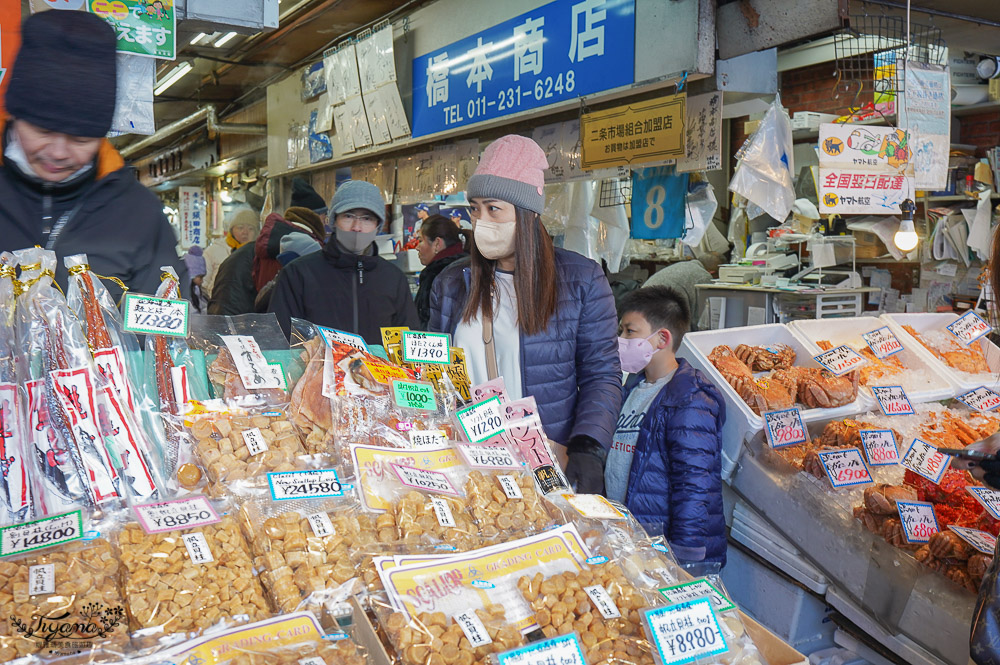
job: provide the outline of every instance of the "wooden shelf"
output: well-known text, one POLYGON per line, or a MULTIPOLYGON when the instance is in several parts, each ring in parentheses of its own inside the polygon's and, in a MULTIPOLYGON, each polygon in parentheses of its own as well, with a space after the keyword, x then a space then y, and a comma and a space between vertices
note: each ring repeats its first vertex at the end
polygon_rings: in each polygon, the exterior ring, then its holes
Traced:
MULTIPOLYGON (((977 199, 964 195, 945 195, 941 196, 927 196, 919 197, 919 200, 922 200, 930 202, 963 202, 976 203, 977 199)), ((993 193, 990 198, 993 199, 1000 198, 1000 193, 993 193)))

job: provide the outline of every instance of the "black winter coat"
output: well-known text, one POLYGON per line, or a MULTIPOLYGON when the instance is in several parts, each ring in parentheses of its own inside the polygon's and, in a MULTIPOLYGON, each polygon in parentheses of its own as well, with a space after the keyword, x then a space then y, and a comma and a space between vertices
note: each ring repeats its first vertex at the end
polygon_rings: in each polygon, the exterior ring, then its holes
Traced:
POLYGON ((467 256, 463 251, 459 253, 437 259, 428 264, 420 273, 418 291, 415 297, 415 302, 420 322, 420 330, 427 330, 431 314, 431 290, 434 279, 447 267, 456 261, 467 256))
POLYGON ((286 335, 290 335, 290 317, 302 318, 315 324, 361 335, 368 344, 381 345, 381 327, 405 326, 416 329, 420 324, 404 273, 377 255, 360 256, 345 252, 332 237, 323 249, 295 260, 284 267, 277 277, 268 311, 275 313, 286 335))
MULTIPOLYGON (((43 228, 54 225, 61 216, 76 210, 52 243, 57 256, 57 281, 65 290, 68 276, 62 260, 66 256, 85 253, 93 271, 101 275, 119 277, 132 292, 153 294, 160 283, 161 266, 172 265, 177 272, 185 295, 189 289, 187 268, 176 252, 177 237, 162 211, 163 203, 137 181, 133 169, 125 166, 118 153, 106 142, 99 151, 94 168, 67 183, 49 184, 23 172, 7 159, 0 166, 0 251, 11 251, 38 245, 44 247, 49 239, 43 228)), ((110 282, 106 283, 113 296, 118 298, 119 289, 110 282)))
POLYGON ((207 313, 213 315, 236 315, 253 313, 256 294, 253 283, 252 273, 255 245, 251 242, 245 244, 233 251, 219 267, 213 287, 207 313))

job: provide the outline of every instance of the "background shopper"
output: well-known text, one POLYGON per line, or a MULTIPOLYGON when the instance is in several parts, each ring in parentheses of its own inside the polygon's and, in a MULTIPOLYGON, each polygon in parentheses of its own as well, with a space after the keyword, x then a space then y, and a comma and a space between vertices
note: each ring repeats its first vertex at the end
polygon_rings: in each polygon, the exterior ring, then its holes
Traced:
POLYGON ((219 268, 224 261, 238 248, 245 244, 255 240, 260 230, 260 221, 258 213, 248 207, 240 207, 230 212, 224 223, 225 235, 215 239, 204 251, 206 267, 205 277, 202 281, 202 290, 211 296, 219 268))
POLYGON ((419 276, 419 285, 415 300, 421 328, 426 330, 430 317, 430 302, 432 285, 436 277, 446 268, 453 263, 468 256, 468 245, 471 240, 471 233, 458 227, 451 219, 442 215, 432 215, 422 222, 420 233, 420 241, 417 250, 421 264, 425 266, 419 276))

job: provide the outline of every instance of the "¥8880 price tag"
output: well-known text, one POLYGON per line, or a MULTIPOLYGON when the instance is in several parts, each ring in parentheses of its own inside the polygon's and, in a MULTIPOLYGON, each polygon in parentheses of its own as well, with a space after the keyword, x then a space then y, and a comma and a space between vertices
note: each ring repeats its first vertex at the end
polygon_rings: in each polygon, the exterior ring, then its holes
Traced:
POLYGON ((137 294, 127 293, 125 297, 124 306, 124 329, 134 333, 166 335, 181 337, 186 337, 188 333, 189 303, 183 300, 172 300, 137 294))
POLYGON ((904 535, 908 543, 928 543, 931 536, 939 531, 937 519, 933 508, 933 504, 924 502, 913 502, 897 501, 897 508, 904 531, 904 535))
POLYGON ((767 439, 772 448, 779 448, 805 442, 808 437, 806 428, 802 420, 800 411, 796 408, 767 412, 763 414, 767 439))
POLYGON ((437 409, 432 384, 423 382, 402 381, 394 379, 392 385, 395 403, 400 407, 432 411, 437 409))
POLYGON ((893 431, 888 429, 872 430, 861 429, 859 433, 870 465, 876 466, 899 464, 899 454, 893 431))
POLYGON ((719 655, 729 650, 720 628, 718 618, 708 597, 695 600, 664 607, 646 610, 643 615, 647 630, 660 656, 663 665, 682 665, 705 657, 719 655))
POLYGON ((408 363, 428 363, 445 365, 450 364, 450 344, 448 335, 441 333, 430 333, 410 331, 403 331, 402 336, 402 342, 403 360, 408 363))
POLYGON ((953 335, 965 345, 969 345, 990 332, 992 328, 989 324, 971 310, 946 327, 953 335))

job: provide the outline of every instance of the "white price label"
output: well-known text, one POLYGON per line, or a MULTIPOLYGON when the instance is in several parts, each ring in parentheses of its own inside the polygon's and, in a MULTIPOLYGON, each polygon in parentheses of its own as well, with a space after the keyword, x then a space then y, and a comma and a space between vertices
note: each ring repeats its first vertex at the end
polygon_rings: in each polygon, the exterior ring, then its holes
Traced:
POLYGON ((905 453, 900 463, 905 467, 935 483, 939 483, 950 463, 950 457, 939 452, 937 448, 919 438, 915 438, 905 453))
POLYGON ((481 443, 505 431, 504 419, 501 408, 501 402, 499 397, 493 397, 484 401, 458 411, 456 415, 468 441, 475 443, 481 443))
POLYGON ((834 488, 872 483, 872 478, 859 450, 855 448, 817 453, 834 488))
POLYGON ((1000 395, 992 390, 983 386, 980 386, 968 392, 958 396, 959 399, 971 408, 983 412, 992 411, 1000 407, 1000 395))
POLYGON ((251 457, 262 453, 268 450, 268 445, 260 429, 258 428, 252 428, 241 433, 243 439, 251 457))
POLYGON ((182 535, 182 539, 187 550, 192 563, 199 564, 209 563, 215 560, 203 533, 199 532, 195 532, 182 535))
POLYGON ((860 430, 861 439, 870 466, 877 466, 898 464, 900 460, 897 445, 892 430, 886 429, 878 430, 860 430))
POLYGON ((994 554, 996 546, 996 537, 989 533, 984 531, 952 525, 948 526, 953 531, 975 549, 980 552, 991 556, 994 554))
POLYGON ((327 345, 330 346, 335 342, 355 348, 365 353, 370 354, 370 350, 362 336, 326 327, 316 326, 327 345))
POLYGON ((947 326, 947 330, 952 333, 955 337, 965 345, 969 345, 990 332, 992 328, 989 324, 974 312, 970 310, 951 324, 947 326))
POLYGON ((904 536, 909 543, 927 543, 932 535, 940 531, 936 516, 933 509, 933 504, 924 502, 915 502, 897 501, 897 508, 904 531, 904 536))
POLYGON ((560 495, 579 513, 584 517, 604 520, 609 519, 613 520, 626 518, 626 516, 613 505, 604 496, 593 494, 565 494, 560 495))
POLYGON ((13 525, 0 529, 0 557, 39 549, 68 542, 82 538, 83 532, 82 511, 78 510, 70 513, 44 518, 23 524, 13 525))
POLYGON ((220 338, 229 350, 244 387, 248 390, 281 389, 284 384, 284 379, 280 364, 270 365, 253 336, 239 335, 220 335, 220 338))
POLYGON ((497 478, 502 490, 509 499, 523 499, 523 495, 515 477, 511 475, 499 475, 497 478))
POLYGON ((711 583, 703 578, 689 582, 659 589, 659 593, 669 602, 673 604, 681 603, 705 597, 709 597, 716 612, 723 612, 735 609, 735 605, 711 583))
POLYGON ((455 615, 454 620, 460 627, 473 648, 476 648, 490 644, 492 641, 485 626, 473 609, 468 611, 455 615))
POLYGON ((867 359, 862 356, 853 349, 846 345, 842 345, 813 357, 817 362, 825 368, 837 376, 842 375, 859 368, 867 363, 867 359))
POLYGON ((607 590, 601 585, 594 585, 584 588, 585 593, 589 596, 593 604, 605 619, 621 618, 620 612, 607 590))
POLYGON ((297 665, 326 665, 326 661, 320 657, 308 657, 297 660, 297 665))
POLYGON ((455 520, 447 501, 438 497, 431 497, 432 506, 437 520, 441 527, 452 528, 456 526, 455 520))
POLYGON ((575 633, 568 634, 536 642, 529 645, 501 653, 497 655, 498 665, 585 665, 585 661, 579 640, 575 633))
POLYGON ((28 581, 29 587, 29 595, 45 595, 55 593, 55 577, 54 564, 43 564, 29 567, 28 581))
POLYGON ((395 464, 391 464, 401 483, 407 486, 429 491, 460 496, 460 493, 456 490, 447 476, 440 472, 395 464))
POLYGON ((333 497, 343 496, 343 487, 335 469, 316 469, 316 470, 282 472, 271 472, 267 474, 268 481, 273 499, 277 501, 295 499, 333 497))
POLYGON ((426 363, 446 365, 450 363, 450 344, 448 335, 441 333, 431 333, 411 331, 402 331, 402 341, 403 361, 409 363, 426 363))
POLYGON ((147 334, 168 335, 180 337, 186 337, 188 333, 189 303, 184 300, 172 300, 131 293, 126 293, 124 304, 124 317, 123 329, 134 333, 147 334))
POLYGON ((869 347, 874 355, 879 359, 883 359, 900 352, 904 350, 904 348, 897 338, 887 326, 883 326, 870 332, 862 334, 862 337, 869 347))
POLYGON ((729 650, 721 630, 717 616, 708 597, 691 601, 645 611, 643 615, 648 631, 664 665, 679 665, 699 659, 724 653, 729 650))
POLYGON ((512 450, 506 446, 498 445, 487 445, 459 444, 460 449, 469 465, 474 468, 497 469, 516 469, 521 466, 512 450))
POLYGON ((765 412, 763 416, 766 428, 766 438, 773 449, 803 443, 808 439, 808 432, 802 420, 801 414, 798 408, 791 408, 777 411, 765 412))
POLYGON ((966 486, 966 490, 978 500, 994 519, 1000 520, 1000 491, 994 490, 990 488, 974 486, 966 486))
POLYGON ((408 434, 412 448, 431 447, 439 447, 448 444, 447 434, 443 431, 439 430, 421 430, 411 429, 408 434))
POLYGON ((894 386, 869 386, 878 402, 880 408, 886 416, 899 415, 913 415, 915 412, 909 399, 904 390, 901 386, 896 385, 894 386))
POLYGON ((149 534, 164 532, 173 530, 194 528, 219 522, 221 519, 205 496, 197 496, 188 498, 138 505, 134 505, 133 509, 143 530, 149 534))
POLYGON ((315 536, 321 538, 335 535, 335 528, 327 513, 322 512, 311 514, 306 516, 315 536))

